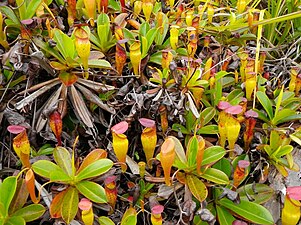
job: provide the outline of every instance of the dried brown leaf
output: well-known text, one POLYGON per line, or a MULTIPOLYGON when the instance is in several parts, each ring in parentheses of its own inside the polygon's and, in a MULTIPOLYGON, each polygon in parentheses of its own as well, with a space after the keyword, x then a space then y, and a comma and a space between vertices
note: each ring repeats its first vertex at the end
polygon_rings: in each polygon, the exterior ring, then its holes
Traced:
POLYGON ((71 96, 73 107, 74 107, 77 114, 85 125, 90 128, 93 128, 93 123, 91 118, 92 118, 86 105, 80 93, 75 89, 74 85, 72 85, 70 86, 71 92, 71 96))

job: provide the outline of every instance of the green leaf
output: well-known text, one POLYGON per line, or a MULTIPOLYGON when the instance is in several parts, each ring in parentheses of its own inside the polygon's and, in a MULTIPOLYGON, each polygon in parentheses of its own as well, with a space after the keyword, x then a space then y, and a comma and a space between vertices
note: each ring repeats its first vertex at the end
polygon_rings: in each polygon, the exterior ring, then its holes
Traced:
POLYGON ((211 97, 211 100, 214 104, 214 106, 218 105, 219 102, 222 97, 222 84, 221 80, 219 80, 215 82, 215 86, 213 94, 211 97))
POLYGON ((232 225, 232 223, 236 220, 231 214, 228 210, 223 207, 216 205, 217 216, 219 224, 226 225, 232 225))
POLYGON ((51 172, 50 175, 50 181, 55 182, 62 183, 66 184, 71 182, 72 180, 72 178, 68 175, 60 168, 59 169, 51 172))
POLYGON ((186 178, 186 184, 187 184, 189 189, 195 198, 202 202, 207 198, 208 192, 208 191, 204 183, 197 177, 193 175, 187 175, 186 178))
POLYGON ((112 68, 110 63, 108 61, 99 59, 90 59, 92 60, 88 60, 88 65, 92 68, 105 68, 109 69, 112 68))
POLYGON ((73 176, 72 171, 72 165, 71 156, 68 150, 60 146, 59 146, 54 149, 53 154, 54 159, 57 164, 67 175, 72 176, 73 176))
POLYGON ((158 29, 154 28, 150 29, 147 33, 146 36, 148 43, 147 48, 147 52, 148 52, 154 40, 157 35, 158 31, 158 29))
POLYGON ((200 128, 197 132, 197 134, 218 134, 218 126, 216 125, 207 125, 205 126, 200 128))
POLYGON ((98 221, 100 225, 115 225, 115 224, 112 220, 107 217, 103 216, 102 216, 98 218, 98 221))
POLYGON ((253 223, 264 225, 269 225, 274 224, 274 221, 272 216, 268 210, 262 206, 256 203, 251 202, 243 200, 241 200, 239 204, 234 203, 228 199, 222 198, 224 199, 219 200, 219 204, 232 211, 244 218, 253 223))
POLYGON ((121 221, 121 225, 136 225, 137 223, 137 213, 135 209, 131 207, 127 209, 123 216, 121 221))
POLYGON ((36 0, 32 1, 29 1, 29 3, 26 7, 25 16, 26 17, 21 19, 28 19, 32 18, 35 14, 38 8, 42 2, 42 0, 36 0))
POLYGON ((231 86, 235 84, 235 79, 232 77, 223 77, 221 80, 222 88, 225 88, 231 86))
POLYGON ((58 165, 54 164, 54 163, 47 160, 39 160, 32 165, 32 169, 33 169, 35 173, 46 178, 50 179, 50 176, 53 171, 57 171, 62 170, 58 165))
MULTIPOLYGON (((5 211, 6 211, 4 206, 2 202, 0 202, 0 218, 4 218, 6 217, 5 211)), ((0 220, 0 225, 1 225, 1 219, 0 220)))
MULTIPOLYGON (((286 101, 288 101, 292 99, 296 99, 294 98, 295 94, 295 93, 291 91, 286 91, 284 92, 283 92, 281 104, 283 107, 286 103, 286 101)), ((275 98, 275 102, 278 102, 278 98, 280 97, 279 95, 275 98)))
POLYGON ((16 190, 17 184, 17 179, 15 176, 12 176, 5 178, 0 187, 0 204, 1 202, 5 210, 4 214, 7 215, 10 204, 14 196, 16 190))
POLYGON ((105 191, 103 187, 98 184, 94 182, 88 181, 81 181, 76 184, 76 187, 80 193, 84 195, 87 198, 94 202, 99 203, 106 203, 107 201, 107 199, 105 191))
POLYGON ((230 161, 225 158, 222 158, 222 159, 215 163, 215 164, 211 167, 222 171, 229 177, 230 177, 232 173, 232 169, 230 161))
POLYGON ((211 164, 223 158, 226 153, 225 149, 223 147, 219 146, 212 146, 206 149, 205 148, 202 164, 202 166, 206 165, 211 164))
POLYGON ((69 58, 74 59, 75 57, 75 52, 76 54, 74 40, 60 30, 56 28, 53 31, 54 35, 53 39, 55 40, 57 45, 56 46, 59 51, 65 59, 66 60, 69 58))
POLYGON ((25 17, 26 10, 26 7, 27 1, 23 0, 25 1, 20 0, 16 0, 16 7, 17 5, 20 20, 28 19, 25 17))
POLYGON ((283 109, 280 111, 276 114, 276 112, 275 110, 275 115, 272 121, 272 124, 275 125, 279 124, 280 123, 284 123, 281 121, 291 121, 286 118, 292 116, 296 114, 296 111, 295 111, 291 109, 283 109))
POLYGON ((73 220, 77 213, 78 209, 79 198, 77 189, 73 187, 69 187, 67 192, 65 193, 64 198, 62 203, 62 207, 61 214, 62 212, 62 217, 67 224, 71 224, 69 223, 73 220))
POLYGON ((202 126, 206 125, 207 124, 213 119, 216 114, 216 109, 213 107, 209 107, 205 109, 200 113, 200 119, 202 126))
POLYGON ((101 159, 92 163, 79 172, 76 177, 76 180, 79 181, 90 178, 98 176, 106 172, 113 166, 113 162, 111 160, 107 159, 101 159))
POLYGON ((110 28, 110 20, 108 15, 104 13, 102 13, 98 16, 97 21, 97 32, 100 45, 99 46, 101 50, 101 51, 105 52, 114 45, 116 41, 114 37, 112 35, 110 28))
POLYGON ((135 38, 134 33, 129 30, 125 28, 123 28, 124 38, 128 40, 128 42, 126 42, 130 45, 129 46, 133 44, 135 42, 136 36, 135 38))
MULTIPOLYGON (((97 24, 98 26, 101 25, 106 25, 110 24, 110 20, 109 16, 105 13, 100 13, 97 19, 97 24)), ((100 37, 104 36, 106 38, 108 34, 108 30, 104 30, 99 28, 100 27, 97 27, 98 36, 100 37)))
POLYGON ((227 96, 227 98, 226 98, 231 105, 235 105, 239 104, 240 101, 241 103, 241 97, 245 96, 244 95, 244 91, 243 93, 242 90, 238 89, 234 89, 234 90, 230 92, 227 96))
POLYGON ((162 61, 162 52, 160 51, 158 51, 156 52, 150 56, 149 62, 156 63, 157 65, 161 65, 162 61))
POLYGON ((292 135, 289 135, 292 140, 301 146, 301 139, 295 135, 294 134, 290 134, 292 135))
POLYGON ((12 20, 14 24, 19 26, 21 25, 19 20, 18 18, 10 7, 6 6, 1 6, 0 9, 0 11, 4 14, 11 20, 12 20))
POLYGON ((150 29, 150 27, 149 23, 145 22, 143 22, 140 26, 139 31, 140 35, 145 36, 146 36, 147 33, 150 29))
POLYGON ((241 199, 248 201, 249 200, 248 197, 253 200, 251 201, 258 204, 262 204, 266 202, 273 196, 275 192, 273 188, 269 187, 268 185, 256 183, 254 187, 253 184, 248 184, 241 187, 236 191, 239 193, 241 199))
POLYGON ((89 39, 92 43, 96 45, 97 46, 93 46, 92 44, 93 48, 95 48, 101 51, 101 47, 100 49, 101 44, 97 36, 92 33, 91 32, 89 39))
POLYGON ((196 136, 192 136, 194 137, 191 137, 188 143, 187 148, 187 154, 188 162, 188 166, 191 167, 196 165, 196 160, 198 149, 198 140, 196 136))
POLYGON ((207 168, 201 176, 203 178, 209 181, 213 182, 217 184, 227 184, 229 183, 229 179, 227 175, 223 172, 220 170, 213 168, 207 168))
POLYGON ((183 134, 190 134, 190 133, 184 126, 180 124, 174 123, 172 126, 172 130, 176 131, 177 132, 181 132, 183 134))
POLYGON ((270 143, 271 151, 272 151, 271 153, 275 151, 276 151, 277 147, 278 149, 281 143, 278 141, 280 141, 280 137, 279 133, 275 130, 272 130, 270 134, 270 143))
POLYGON ((32 204, 20 209, 13 214, 13 216, 18 216, 22 217, 25 221, 25 222, 29 222, 37 219, 43 215, 45 211, 45 207, 40 204, 32 204))
POLYGON ((176 51, 176 53, 182 56, 187 56, 188 55, 187 50, 186 48, 177 48, 176 51))
POLYGON ((147 56, 148 52, 147 48, 148 44, 148 41, 146 37, 142 36, 140 36, 141 42, 141 55, 142 59, 147 56))
POLYGON ((49 155, 53 153, 54 148, 49 144, 47 144, 43 145, 38 151, 37 154, 38 156, 45 155, 49 155))
POLYGON ((258 113, 258 119, 259 119, 265 122, 265 123, 269 123, 270 121, 270 119, 265 115, 266 114, 261 111, 256 109, 253 109, 254 111, 258 113))
POLYGON ((272 156, 277 157, 275 158, 279 158, 288 154, 292 152, 294 148, 293 147, 292 145, 284 145, 286 146, 282 146, 273 153, 272 156))
POLYGON ((273 118, 273 110, 271 101, 264 92, 260 91, 256 92, 256 95, 259 101, 265 110, 270 120, 274 119, 273 118))
POLYGON ((53 48, 50 47, 48 43, 46 43, 41 40, 37 38, 33 38, 34 43, 44 51, 49 54, 56 58, 60 63, 65 64, 66 64, 66 62, 64 58, 53 48))
POLYGON ((186 127, 189 132, 193 132, 195 128, 196 122, 197 121, 195 116, 194 115, 190 109, 189 111, 186 115, 186 127))
POLYGON ((281 103, 283 98, 283 94, 284 86, 282 86, 282 87, 279 94, 277 98, 275 112, 273 121, 277 116, 278 112, 279 112, 281 103))
POLYGON ((228 74, 230 73, 225 71, 224 71, 220 71, 215 74, 216 81, 217 81, 224 77, 228 74))
POLYGON ((4 225, 25 225, 26 223, 25 221, 22 217, 16 216, 12 217, 10 217, 5 223, 4 225))
POLYGON ((301 119, 301 115, 299 112, 298 115, 295 111, 294 115, 291 115, 278 120, 277 123, 278 124, 284 123, 287 122, 291 122, 295 120, 299 120, 301 119))
MULTIPOLYGON (((17 185, 16 189, 15 194, 11 202, 9 209, 9 211, 11 214, 24 206, 27 201, 29 194, 26 184, 25 179, 20 179, 17 181, 17 185)), ((1 209, 0 211, 1 213, 1 209)))

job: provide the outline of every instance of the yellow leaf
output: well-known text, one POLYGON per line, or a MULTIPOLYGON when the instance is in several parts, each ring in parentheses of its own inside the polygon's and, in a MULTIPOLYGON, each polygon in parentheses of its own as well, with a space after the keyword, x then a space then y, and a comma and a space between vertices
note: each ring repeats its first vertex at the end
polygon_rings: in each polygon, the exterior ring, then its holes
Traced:
POLYGON ((193 175, 188 175, 186 178, 186 182, 189 188, 189 189, 195 198, 199 200, 201 202, 203 202, 206 198, 208 194, 208 191, 204 183, 197 177, 193 175))

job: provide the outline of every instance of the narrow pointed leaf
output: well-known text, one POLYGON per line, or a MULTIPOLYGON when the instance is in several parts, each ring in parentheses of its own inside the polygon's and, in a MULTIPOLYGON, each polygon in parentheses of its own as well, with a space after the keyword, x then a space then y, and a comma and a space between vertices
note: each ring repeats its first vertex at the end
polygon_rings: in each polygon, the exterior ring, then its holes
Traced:
POLYGON ((277 115, 280 110, 280 106, 283 98, 283 93, 284 87, 283 85, 277 98, 277 99, 275 111, 274 117, 277 117, 277 115))
POLYGON ((81 120, 87 127, 92 128, 93 128, 93 124, 91 115, 80 93, 75 89, 74 85, 70 85, 71 93, 72 104, 74 107, 77 113, 77 114, 81 120))
POLYGON ((272 123, 276 125, 277 124, 282 123, 287 121, 291 121, 286 119, 292 117, 290 116, 295 116, 296 113, 295 110, 290 109, 286 108, 281 110, 277 113, 277 116, 275 112, 275 115, 272 121, 272 123))
POLYGON ((29 3, 26 8, 26 10, 25 17, 21 19, 25 20, 24 19, 28 19, 32 18, 35 14, 38 8, 42 2, 42 0, 37 0, 33 1, 29 1, 29 3))
POLYGON ((271 101, 264 92, 260 91, 259 91, 255 93, 257 94, 256 95, 259 101, 265 110, 270 120, 272 120, 274 116, 273 114, 273 110, 271 101))
POLYGON ((47 85, 45 85, 39 88, 39 89, 15 104, 15 108, 18 110, 22 109, 22 108, 31 103, 38 97, 43 94, 47 91, 51 89, 53 87, 59 84, 61 82, 58 80, 53 80, 53 82, 52 82, 47 85))
POLYGON ((114 108, 110 107, 106 104, 94 93, 87 88, 77 83, 74 85, 78 88, 88 101, 97 105, 101 108, 113 114, 117 113, 116 112, 114 108))
MULTIPOLYGON (((45 103, 43 107, 46 109, 49 108, 57 103, 58 99, 61 98, 63 99, 62 95, 60 98, 60 96, 63 86, 63 84, 61 84, 61 86, 53 93, 52 94, 48 99, 46 103, 45 103)), ((36 129, 37 133, 41 132, 45 125, 46 125, 47 121, 47 119, 41 116, 39 116, 36 125, 36 129)))

